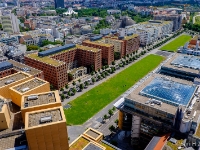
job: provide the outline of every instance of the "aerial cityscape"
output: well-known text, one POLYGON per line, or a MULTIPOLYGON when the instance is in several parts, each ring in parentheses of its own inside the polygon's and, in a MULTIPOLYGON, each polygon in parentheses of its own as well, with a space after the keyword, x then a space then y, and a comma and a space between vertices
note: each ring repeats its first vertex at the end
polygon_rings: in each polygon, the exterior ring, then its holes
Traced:
POLYGON ((136 1, 112 0, 108 1, 102 0, 0 0, 0 150, 200 150, 200 0, 166 0, 136 1))

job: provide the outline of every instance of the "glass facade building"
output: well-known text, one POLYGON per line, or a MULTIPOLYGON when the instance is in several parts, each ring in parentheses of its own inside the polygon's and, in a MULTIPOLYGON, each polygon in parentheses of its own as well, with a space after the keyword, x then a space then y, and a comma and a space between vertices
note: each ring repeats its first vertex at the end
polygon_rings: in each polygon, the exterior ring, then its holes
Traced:
POLYGON ((55 8, 64 8, 64 0, 54 0, 55 4, 55 8))

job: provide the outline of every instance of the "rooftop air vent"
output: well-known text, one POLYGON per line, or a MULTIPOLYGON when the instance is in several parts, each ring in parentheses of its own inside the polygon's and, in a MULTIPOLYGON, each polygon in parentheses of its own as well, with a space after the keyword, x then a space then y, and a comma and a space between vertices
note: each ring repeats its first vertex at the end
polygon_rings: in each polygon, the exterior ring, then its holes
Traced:
POLYGON ((34 100, 38 99, 38 95, 30 95, 32 96, 28 96, 27 100, 29 101, 30 100, 34 100))
POLYGON ((52 117, 51 116, 47 116, 45 117, 41 117, 40 119, 40 123, 52 122, 50 121, 52 121, 52 117))
POLYGON ((11 83, 15 81, 12 79, 8 80, 5 82, 6 85, 11 83))
POLYGON ((28 102, 24 103, 24 108, 28 107, 28 103, 26 103, 28 102))
POLYGON ((24 88, 20 91, 24 92, 29 90, 31 88, 27 87, 25 88, 24 88))

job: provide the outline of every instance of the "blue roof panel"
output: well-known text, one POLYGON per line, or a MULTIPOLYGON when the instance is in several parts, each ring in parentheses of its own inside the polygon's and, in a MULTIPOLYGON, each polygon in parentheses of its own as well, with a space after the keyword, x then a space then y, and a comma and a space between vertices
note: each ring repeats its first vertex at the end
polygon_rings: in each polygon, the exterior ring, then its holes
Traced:
POLYGON ((39 52, 38 55, 40 57, 42 57, 54 54, 62 51, 65 50, 72 48, 73 48, 77 45, 73 44, 66 44, 66 45, 58 47, 53 48, 42 52, 39 52))
POLYGON ((13 64, 7 61, 3 61, 5 62, 1 62, 0 65, 0 71, 3 71, 8 69, 13 68, 13 64))
POLYGON ((92 41, 96 41, 102 39, 102 35, 98 35, 98 36, 91 37, 90 40, 92 41))

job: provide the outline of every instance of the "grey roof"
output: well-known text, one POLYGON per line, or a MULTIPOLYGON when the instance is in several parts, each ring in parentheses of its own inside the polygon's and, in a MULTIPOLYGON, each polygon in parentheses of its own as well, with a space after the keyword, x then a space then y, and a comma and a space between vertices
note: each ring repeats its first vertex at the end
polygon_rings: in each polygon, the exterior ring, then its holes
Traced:
POLYGON ((159 141, 161 137, 154 136, 149 143, 145 149, 146 150, 153 150, 159 141))
POLYGON ((8 69, 13 68, 13 64, 7 61, 3 61, 5 62, 1 62, 0 65, 0 71, 3 71, 8 69))
POLYGON ((76 46, 75 44, 66 44, 66 45, 58 47, 53 48, 45 51, 41 52, 38 53, 38 56, 42 57, 54 54, 62 51, 65 50, 72 48, 76 46))
POLYGON ((91 143, 83 150, 101 150, 103 149, 91 143))
POLYGON ((98 35, 98 36, 91 37, 90 40, 93 41, 100 40, 102 37, 102 35, 98 35))

